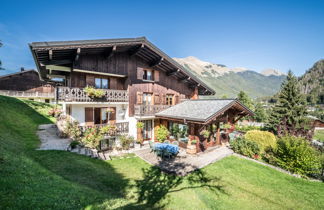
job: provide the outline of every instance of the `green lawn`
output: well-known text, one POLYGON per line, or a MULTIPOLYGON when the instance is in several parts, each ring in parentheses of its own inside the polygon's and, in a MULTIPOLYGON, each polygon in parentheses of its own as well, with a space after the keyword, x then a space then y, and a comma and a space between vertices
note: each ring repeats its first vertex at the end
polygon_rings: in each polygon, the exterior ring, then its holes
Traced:
POLYGON ((324 142, 324 130, 316 130, 314 135, 314 139, 318 140, 322 142, 324 142))
POLYGON ((38 124, 52 122, 45 116, 40 114, 25 103, 16 99, 0 96, 0 208, 15 209, 113 209, 121 208, 126 209, 158 209, 162 208, 171 209, 324 209, 324 184, 295 178, 247 160, 232 156, 224 159, 184 178, 163 174, 157 169, 150 166, 138 158, 133 157, 104 162, 72 153, 61 151, 38 151, 34 149, 40 144, 35 133, 38 124))

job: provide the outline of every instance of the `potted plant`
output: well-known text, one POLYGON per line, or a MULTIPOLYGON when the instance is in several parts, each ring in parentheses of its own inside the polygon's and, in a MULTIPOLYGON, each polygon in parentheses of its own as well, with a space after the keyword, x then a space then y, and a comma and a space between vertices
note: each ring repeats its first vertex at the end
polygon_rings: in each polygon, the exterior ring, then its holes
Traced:
POLYGON ((84 88, 84 92, 91 98, 102 98, 105 94, 104 90, 99 89, 95 89, 95 88, 91 86, 88 86, 84 88))
POLYGON ((136 126, 137 128, 137 141, 140 142, 141 146, 143 143, 142 129, 144 128, 144 123, 142 122, 137 122, 136 126))
POLYGON ((210 135, 210 131, 205 129, 201 131, 200 134, 201 135, 206 139, 208 139, 210 135))
POLYGON ((186 151, 188 154, 193 154, 197 153, 197 149, 196 144, 197 144, 197 140, 193 139, 195 140, 191 140, 189 139, 186 151))

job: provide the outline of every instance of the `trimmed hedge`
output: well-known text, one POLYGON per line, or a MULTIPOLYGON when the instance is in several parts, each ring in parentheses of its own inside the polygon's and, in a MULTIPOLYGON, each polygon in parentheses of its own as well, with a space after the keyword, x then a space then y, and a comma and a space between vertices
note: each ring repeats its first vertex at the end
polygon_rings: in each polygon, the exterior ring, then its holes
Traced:
POLYGON ((276 145, 276 139, 275 135, 267 131, 253 130, 249 131, 244 135, 244 138, 248 140, 256 143, 260 146, 261 152, 262 153, 264 153, 265 149, 266 149, 269 147, 275 147, 276 145))

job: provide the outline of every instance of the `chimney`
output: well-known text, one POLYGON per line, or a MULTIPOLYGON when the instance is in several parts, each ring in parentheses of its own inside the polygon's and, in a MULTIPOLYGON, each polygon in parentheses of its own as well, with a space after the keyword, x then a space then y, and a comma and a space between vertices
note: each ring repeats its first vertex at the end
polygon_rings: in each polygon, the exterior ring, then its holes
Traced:
POLYGON ((21 67, 21 72, 25 71, 24 67, 21 67))

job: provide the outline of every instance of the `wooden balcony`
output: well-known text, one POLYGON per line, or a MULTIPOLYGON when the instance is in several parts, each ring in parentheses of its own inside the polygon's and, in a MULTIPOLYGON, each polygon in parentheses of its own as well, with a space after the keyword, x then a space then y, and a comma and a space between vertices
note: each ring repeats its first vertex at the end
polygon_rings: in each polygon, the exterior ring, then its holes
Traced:
POLYGON ((104 89, 105 95, 101 98, 93 98, 88 96, 84 89, 80 88, 59 87, 57 87, 55 92, 56 94, 56 98, 58 101, 71 102, 128 102, 128 91, 126 90, 120 90, 104 89))
POLYGON ((6 90, 0 90, 0 95, 15 97, 20 98, 54 98, 54 94, 53 92, 47 93, 35 91, 35 92, 18 91, 6 90))
POLYGON ((128 134, 129 130, 129 123, 127 122, 119 122, 121 123, 109 124, 98 124, 86 126, 80 126, 81 130, 84 131, 88 128, 93 127, 95 127, 100 128, 108 125, 112 125, 116 126, 116 130, 112 133, 108 134, 111 136, 115 136, 119 135, 128 134))
POLYGON ((172 106, 169 105, 135 105, 134 107, 136 117, 137 116, 152 116, 159 112, 168 108, 172 106))

